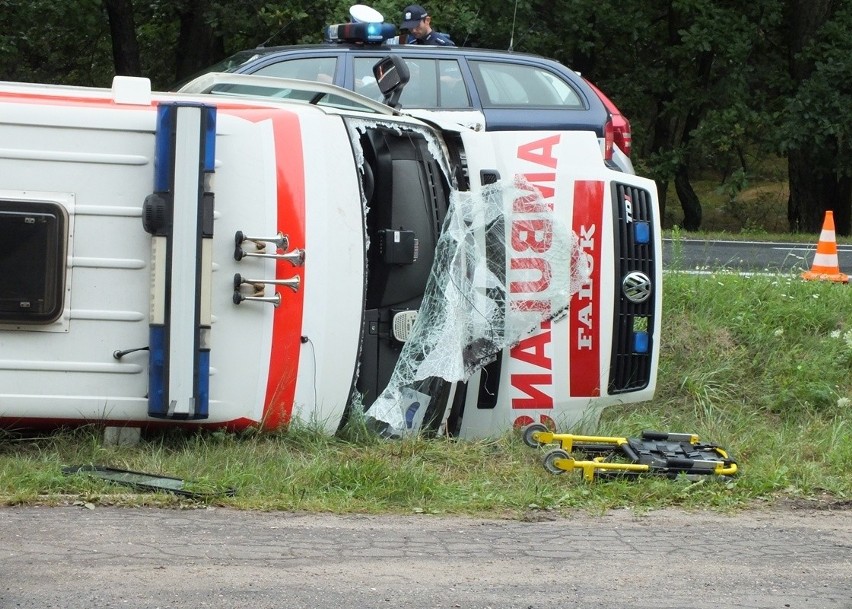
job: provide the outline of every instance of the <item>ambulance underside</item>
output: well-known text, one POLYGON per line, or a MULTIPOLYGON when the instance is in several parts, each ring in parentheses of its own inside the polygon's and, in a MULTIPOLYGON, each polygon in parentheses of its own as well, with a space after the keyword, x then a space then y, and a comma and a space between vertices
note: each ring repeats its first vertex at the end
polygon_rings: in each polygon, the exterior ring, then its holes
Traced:
POLYGON ((277 428, 295 419, 333 433, 356 413, 382 414, 372 407, 396 384, 397 416, 376 416, 395 430, 439 430, 464 437, 495 435, 520 422, 551 420, 562 429, 593 418, 605 404, 648 399, 653 394, 658 354, 661 269, 653 183, 607 170, 588 159, 599 155, 593 134, 451 133, 445 142, 426 126, 393 118, 327 113, 308 106, 174 96, 121 105, 104 92, 71 94, 46 87, 0 95, 0 423, 6 428, 92 422, 136 426, 176 425, 277 428), (423 364, 448 343, 433 327, 438 318, 454 321, 462 352, 439 361, 423 379, 423 364), (462 220, 464 257, 442 238, 464 201, 469 211, 462 220), (624 277, 637 272, 648 281, 650 297, 637 303, 626 296, 624 277), (504 215, 484 229, 477 222, 483 201, 497 199, 504 215), (462 301, 447 305, 448 286, 469 281, 462 301), (504 307, 482 321, 482 303, 504 307), (557 285, 563 276, 579 281, 571 290, 557 285), (410 379, 400 372, 402 359, 414 371, 410 379))

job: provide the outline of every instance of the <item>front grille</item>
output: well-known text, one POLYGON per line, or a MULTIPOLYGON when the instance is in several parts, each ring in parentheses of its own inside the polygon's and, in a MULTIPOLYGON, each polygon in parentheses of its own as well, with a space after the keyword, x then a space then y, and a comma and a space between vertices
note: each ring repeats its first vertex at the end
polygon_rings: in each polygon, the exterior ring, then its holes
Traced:
POLYGON ((656 321, 654 314, 656 301, 660 296, 660 286, 655 275, 654 243, 659 237, 653 233, 654 201, 647 190, 615 182, 612 187, 612 202, 614 213, 616 234, 614 239, 616 266, 614 276, 615 311, 613 323, 613 345, 608 392, 614 394, 639 390, 648 386, 652 373, 651 366, 653 350, 658 346, 650 342, 647 353, 635 353, 633 345, 635 332, 644 331, 653 337, 656 321), (640 272, 647 276, 651 283, 651 296, 643 302, 635 303, 627 298, 622 289, 622 281, 630 272, 640 272), (636 230, 637 223, 646 223, 649 237, 647 243, 637 243, 636 230))

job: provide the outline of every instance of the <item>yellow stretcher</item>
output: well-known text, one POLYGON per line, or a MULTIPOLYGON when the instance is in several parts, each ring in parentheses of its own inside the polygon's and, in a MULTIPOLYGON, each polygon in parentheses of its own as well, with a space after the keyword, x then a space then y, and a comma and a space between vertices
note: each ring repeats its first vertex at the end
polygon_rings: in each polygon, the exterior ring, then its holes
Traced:
POLYGON ((576 469, 582 469, 584 480, 592 482, 596 477, 636 477, 643 474, 658 475, 674 478, 681 474, 692 476, 714 475, 723 476, 732 476, 737 473, 737 463, 728 456, 725 449, 713 444, 702 444, 696 434, 644 431, 640 438, 631 438, 577 435, 555 433, 542 424, 535 423, 523 427, 521 431, 523 441, 530 447, 538 447, 558 443, 561 447, 548 451, 543 458, 543 465, 550 473, 559 474, 576 469), (574 452, 586 458, 575 459, 574 452))

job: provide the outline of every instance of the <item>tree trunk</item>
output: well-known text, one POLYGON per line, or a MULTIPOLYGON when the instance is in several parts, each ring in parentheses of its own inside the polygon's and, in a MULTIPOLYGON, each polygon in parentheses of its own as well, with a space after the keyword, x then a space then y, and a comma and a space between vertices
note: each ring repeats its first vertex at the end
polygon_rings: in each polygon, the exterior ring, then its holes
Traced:
MULTIPOLYGON (((849 235, 852 228, 852 185, 849 178, 838 178, 834 173, 819 170, 827 153, 825 144, 820 148, 812 147, 789 151, 788 160, 789 196, 787 210, 789 228, 793 232, 818 233, 822 227, 826 210, 833 210, 836 230, 839 235, 849 235)), ((818 31, 833 15, 842 3, 835 0, 787 0, 786 18, 789 35, 789 72, 794 83, 803 83, 813 74, 814 66, 799 55, 818 31)))
POLYGON ((110 27, 114 66, 116 75, 135 76, 142 76, 140 53, 136 33, 132 0, 103 0, 103 5, 107 12, 110 27))
MULTIPOLYGON (((685 230, 694 231, 700 228, 702 217, 701 204, 688 179, 688 147, 691 131, 698 126, 700 114, 698 109, 672 110, 674 94, 670 89, 664 89, 655 95, 654 120, 649 130, 644 151, 646 157, 655 154, 676 154, 680 157, 673 175, 657 178, 660 206, 661 221, 665 220, 668 181, 674 179, 675 193, 680 201, 684 216, 682 226, 685 230)), ((676 48, 680 43, 684 19, 678 10, 675 3, 671 1, 665 13, 665 18, 669 44, 676 48)), ((704 52, 697 60, 698 74, 706 86, 714 55, 704 52)), ((677 74, 678 67, 672 60, 672 65, 666 65, 666 73, 677 74)))
MULTIPOLYGON (((687 151, 675 170, 675 189, 684 215, 683 228, 688 231, 696 231, 700 229, 703 215, 701 202, 691 185, 689 177, 690 155, 687 151)), ((696 110, 689 110, 683 120, 683 130, 680 143, 683 149, 688 151, 692 133, 698 126, 700 122, 700 112, 696 110)), ((701 63, 701 75, 705 82, 708 78, 712 57, 705 53, 701 63)))
POLYGON ((833 213, 837 235, 848 236, 852 233, 852 180, 848 177, 844 177, 839 179, 834 183, 836 187, 836 198, 837 202, 833 213))
POLYGON ((659 214, 661 225, 663 224, 665 217, 668 188, 668 181, 656 180, 658 194, 659 210, 659 214))
POLYGON ((180 81, 222 59, 224 55, 224 44, 221 35, 215 33, 207 19, 206 12, 210 5, 210 0, 189 0, 178 12, 180 27, 176 50, 176 80, 180 81))
POLYGON ((688 165, 682 164, 677 167, 674 183, 677 195, 681 203, 681 206, 684 213, 683 228, 688 231, 694 231, 699 230, 702 220, 702 207, 699 199, 691 185, 688 175, 688 165))
POLYGON ((845 178, 837 179, 833 176, 815 172, 808 151, 791 151, 788 157, 788 166, 790 191, 788 201, 788 221, 791 232, 819 233, 822 228, 826 211, 832 209, 837 235, 849 235, 852 227, 852 180, 845 178))
MULTIPOLYGON (((647 157, 670 149, 672 137, 671 128, 671 120, 660 112, 661 99, 650 114, 654 116, 654 120, 649 129, 649 134, 642 154, 647 157)), ((656 177, 659 201, 659 215, 662 223, 665 223, 668 181, 667 177, 656 177)))

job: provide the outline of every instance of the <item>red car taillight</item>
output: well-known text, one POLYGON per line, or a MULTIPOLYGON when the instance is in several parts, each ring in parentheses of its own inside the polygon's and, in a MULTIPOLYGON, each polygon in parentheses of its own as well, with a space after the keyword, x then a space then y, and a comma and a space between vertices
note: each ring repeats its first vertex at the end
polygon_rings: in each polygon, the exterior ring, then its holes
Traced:
POLYGON ((604 157, 605 161, 611 161, 613 156, 613 147, 615 139, 615 129, 611 118, 608 119, 604 127, 604 157))
POLYGON ((600 99, 609 113, 609 122, 605 127, 605 136, 608 146, 606 159, 611 160, 612 155, 611 144, 616 145, 628 158, 631 154, 632 148, 632 137, 630 123, 628 119, 624 116, 610 99, 592 83, 586 79, 586 82, 592 89, 600 99), (612 130, 612 139, 608 139, 607 129, 612 130))
POLYGON ((632 136, 629 123, 624 118, 624 125, 614 126, 614 142, 622 151, 625 155, 629 157, 632 151, 632 136))

